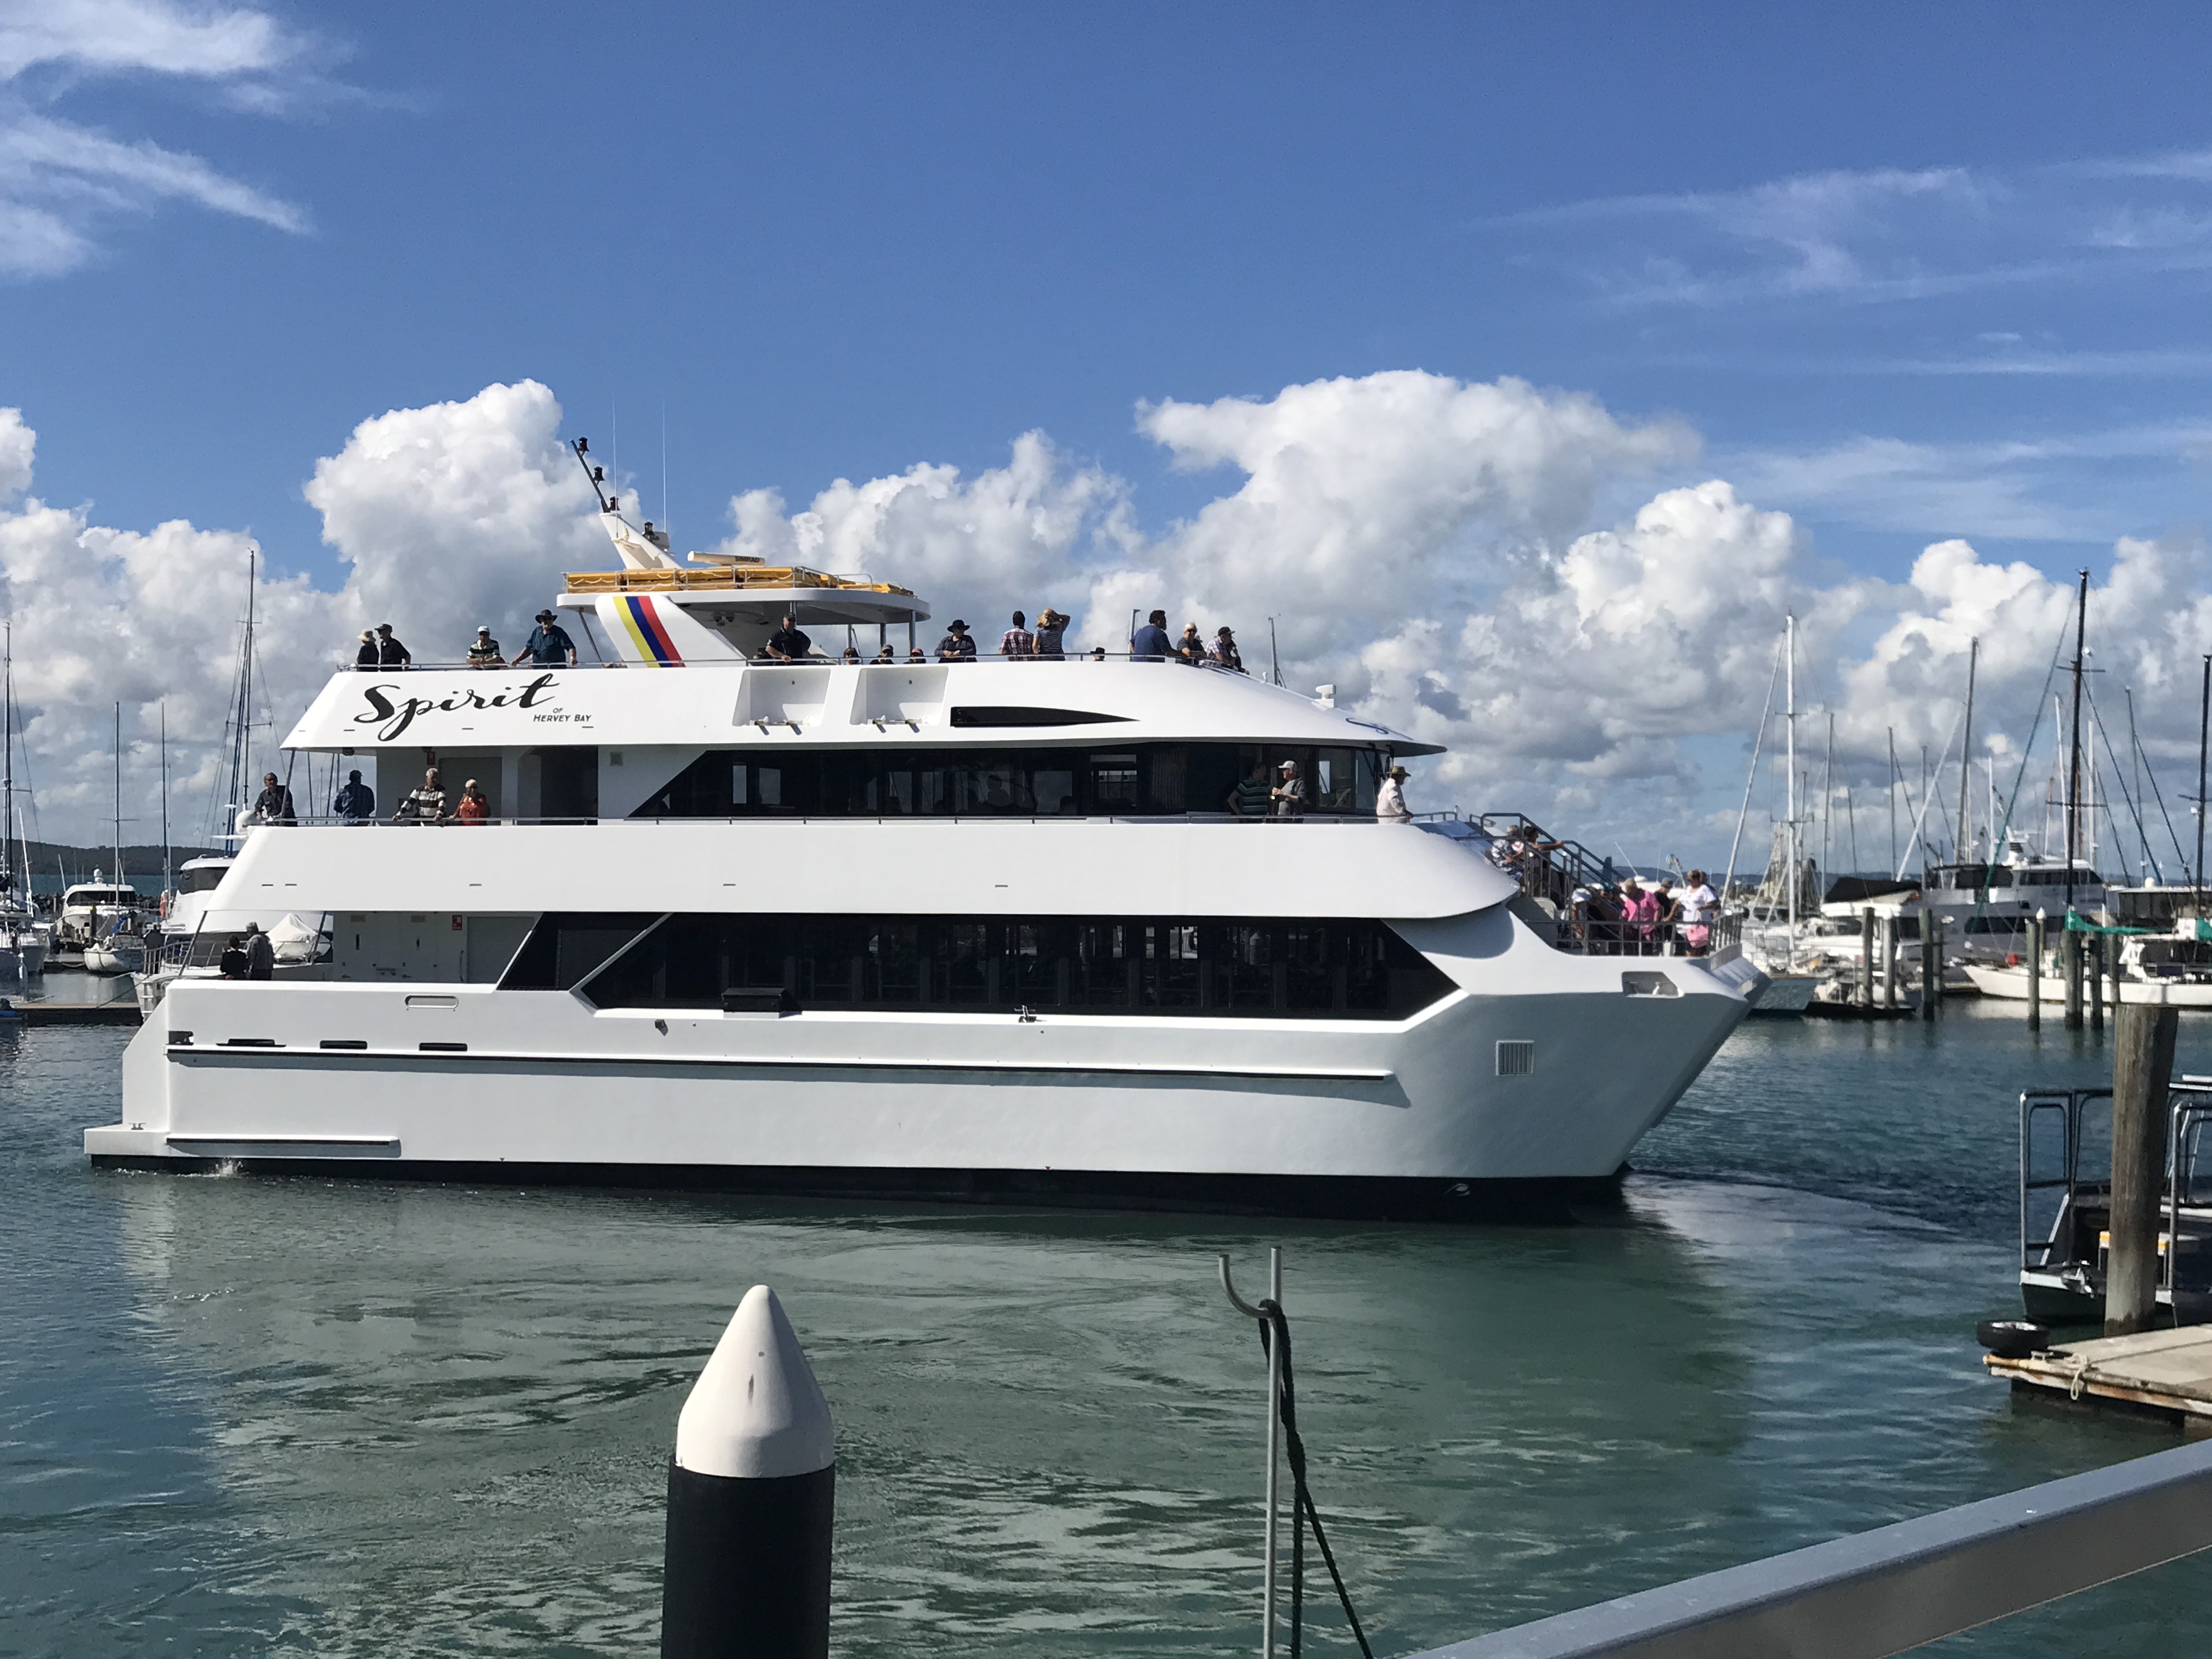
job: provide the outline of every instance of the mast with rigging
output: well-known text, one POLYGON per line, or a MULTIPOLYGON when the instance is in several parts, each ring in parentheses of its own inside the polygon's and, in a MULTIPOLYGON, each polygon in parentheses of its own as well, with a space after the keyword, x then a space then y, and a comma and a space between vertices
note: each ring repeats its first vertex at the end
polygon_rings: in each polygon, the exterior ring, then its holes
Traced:
POLYGON ((2081 844, 2080 815, 2081 795, 2081 722, 2086 622, 2086 602, 2090 573, 2085 568, 2079 573, 2077 606, 2076 650, 2072 665, 2072 716, 2069 732, 2069 779, 2064 812, 2066 847, 2066 902, 2069 913, 2074 906, 2077 863, 2081 844))

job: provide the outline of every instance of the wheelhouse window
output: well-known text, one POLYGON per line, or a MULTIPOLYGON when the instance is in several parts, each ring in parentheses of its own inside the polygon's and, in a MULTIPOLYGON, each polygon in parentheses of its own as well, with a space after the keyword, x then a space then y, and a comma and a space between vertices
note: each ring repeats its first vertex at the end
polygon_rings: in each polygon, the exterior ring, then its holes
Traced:
POLYGON ((1034 919, 676 914, 656 917, 562 915, 542 917, 502 981, 503 989, 573 989, 595 1007, 721 1010, 729 994, 781 991, 796 1007, 888 1011, 1126 1012, 1268 1018, 1402 1018, 1433 1004, 1453 988, 1447 975, 1378 921, 1053 917, 1034 919))

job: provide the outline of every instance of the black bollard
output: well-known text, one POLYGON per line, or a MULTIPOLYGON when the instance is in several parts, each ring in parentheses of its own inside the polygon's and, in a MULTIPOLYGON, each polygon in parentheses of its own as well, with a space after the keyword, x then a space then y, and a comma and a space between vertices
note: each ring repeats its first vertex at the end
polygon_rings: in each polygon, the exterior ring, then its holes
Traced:
POLYGON ((669 1474, 661 1644, 662 1659, 827 1659, 834 1512, 835 1444, 830 1410, 779 1300, 767 1286, 756 1285, 744 1298, 682 1408, 669 1474))

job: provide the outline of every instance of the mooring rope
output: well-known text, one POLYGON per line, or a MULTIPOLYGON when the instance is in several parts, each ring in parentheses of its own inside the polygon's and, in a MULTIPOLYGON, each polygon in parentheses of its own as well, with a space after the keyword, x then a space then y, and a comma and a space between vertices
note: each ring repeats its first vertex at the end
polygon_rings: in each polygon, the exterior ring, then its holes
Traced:
POLYGON ((1302 1638, 1304 1526, 1309 1523, 1364 1659, 1374 1658, 1328 1543, 1310 1490, 1305 1451, 1297 1425, 1291 1341, 1286 1317, 1278 1302, 1267 1297, 1258 1302, 1260 1334, 1264 1353, 1272 1355, 1272 1343, 1280 1341, 1279 1395, 1277 1406, 1294 1488, 1294 1510, 1291 1547, 1291 1602, 1290 1644, 1291 1659, 1299 1659, 1302 1638))

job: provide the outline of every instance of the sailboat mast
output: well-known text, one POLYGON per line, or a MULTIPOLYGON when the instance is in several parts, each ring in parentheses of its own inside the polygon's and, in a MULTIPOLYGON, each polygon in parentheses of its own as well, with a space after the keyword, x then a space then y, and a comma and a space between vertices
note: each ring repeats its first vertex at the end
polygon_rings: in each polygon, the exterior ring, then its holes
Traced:
MULTIPOLYGON (((0 762, 0 895, 13 894, 12 848, 14 819, 13 782, 12 624, 5 629, 4 647, 0 647, 0 660, 4 660, 4 669, 0 669, 0 743, 4 743, 4 760, 0 762)), ((27 896, 30 874, 27 861, 24 874, 27 896)))
POLYGON ((1895 872, 1898 862, 1896 806, 1899 772, 1894 744, 1894 728, 1887 727, 1888 764, 1889 856, 1887 866, 1895 872))
POLYGON ((1978 639, 1970 639, 1969 675, 1963 721, 1957 833, 1959 844, 1955 856, 1961 866, 1965 863, 1971 838, 1968 825, 1969 781, 1971 774, 1972 726, 1978 648, 1978 639))
POLYGON ((2067 872, 2066 880, 2066 901, 2069 912, 2073 907, 2075 881, 2075 865, 2081 849, 2081 748, 2080 728, 2086 623, 2086 602, 2089 573, 2085 568, 2080 572, 2077 605, 2076 653, 2072 663, 2072 716, 2069 732, 2069 764, 2065 817, 2067 872))
POLYGON ((173 890, 173 854, 168 809, 168 781, 166 750, 166 700, 161 705, 161 812, 162 849, 162 890, 165 896, 173 890))
POLYGON ((2200 717, 2200 761, 2197 819, 2196 854, 2192 896, 2200 914, 2203 906, 2205 814, 2204 797, 2206 789, 2208 737, 2212 737, 2212 654, 2204 658, 2203 690, 2200 717))
POLYGON ((124 884, 124 874, 120 837, 120 706, 118 702, 114 705, 113 750, 113 838, 114 862, 113 882, 118 889, 124 884))
POLYGON ((1794 965, 1796 928, 1797 924, 1799 873, 1799 831, 1796 793, 1796 757, 1795 735, 1796 712, 1795 692, 1795 620, 1793 613, 1786 617, 1785 649, 1787 660, 1785 720, 1787 744, 1787 787, 1788 907, 1787 921, 1790 957, 1794 965))

